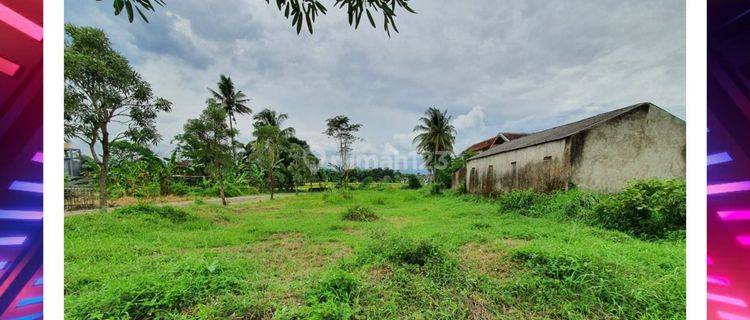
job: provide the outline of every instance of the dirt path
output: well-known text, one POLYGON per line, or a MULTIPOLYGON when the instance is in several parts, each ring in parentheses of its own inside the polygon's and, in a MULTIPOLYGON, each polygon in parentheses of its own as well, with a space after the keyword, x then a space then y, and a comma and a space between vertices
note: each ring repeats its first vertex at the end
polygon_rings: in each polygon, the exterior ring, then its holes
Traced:
MULTIPOLYGON (((232 204, 252 202, 258 202, 270 200, 270 194, 259 194, 257 195, 251 195, 228 198, 226 199, 228 204, 232 204)), ((185 200, 187 201, 170 202, 154 203, 154 205, 163 206, 163 205, 180 206, 185 206, 196 203, 194 200, 185 200)), ((98 212, 98 209, 91 209, 87 210, 66 211, 64 216, 68 216, 98 212)), ((210 198, 202 200, 206 203, 217 204, 221 204, 221 198, 210 198)), ((293 193, 278 193, 274 194, 274 198, 284 198, 295 194, 293 193)), ((115 208, 110 208, 111 210, 115 208)))

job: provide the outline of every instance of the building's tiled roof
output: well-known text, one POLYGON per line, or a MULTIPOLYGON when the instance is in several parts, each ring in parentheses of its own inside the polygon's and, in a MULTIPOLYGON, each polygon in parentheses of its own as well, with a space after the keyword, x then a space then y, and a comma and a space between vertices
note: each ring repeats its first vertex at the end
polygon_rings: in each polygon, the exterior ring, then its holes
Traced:
POLYGON ((464 152, 470 152, 468 151, 477 152, 486 150, 495 145, 503 143, 505 141, 499 136, 502 135, 509 140, 514 140, 527 135, 528 134, 522 133, 508 133, 502 132, 497 135, 485 140, 476 143, 467 148, 464 152))
POLYGON ((471 158, 472 159, 481 158, 505 152, 558 140, 568 137, 579 132, 593 127, 604 122, 636 109, 641 108, 647 108, 654 105, 650 103, 640 103, 634 105, 604 113, 575 122, 556 127, 531 134, 522 137, 502 144, 496 145, 485 151, 471 158))

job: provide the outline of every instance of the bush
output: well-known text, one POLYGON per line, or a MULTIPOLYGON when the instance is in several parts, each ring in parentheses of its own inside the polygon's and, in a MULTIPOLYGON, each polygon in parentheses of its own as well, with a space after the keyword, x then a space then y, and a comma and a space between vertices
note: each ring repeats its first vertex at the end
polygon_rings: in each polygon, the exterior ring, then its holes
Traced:
POLYGON ((135 190, 134 195, 135 197, 144 198, 152 198, 157 197, 161 195, 161 188, 157 182, 153 182, 139 187, 135 190))
POLYGON ((389 183, 393 182, 393 180, 391 176, 386 175, 386 176, 383 177, 380 181, 380 182, 385 183, 389 183))
POLYGON ((346 220, 355 221, 373 221, 379 219, 379 218, 370 208, 358 205, 350 208, 342 215, 342 219, 346 220))
POLYGON ((421 188, 422 184, 418 176, 414 175, 409 175, 407 179, 407 183, 405 187, 403 188, 408 189, 416 190, 421 188))
POLYGON ((369 187, 374 181, 374 180, 372 177, 368 176, 369 177, 365 177, 359 186, 360 189, 365 189, 369 187))
POLYGON ((685 180, 649 180, 632 182, 621 192, 604 198, 595 206, 593 211, 585 218, 589 223, 606 228, 622 231, 635 236, 648 239, 663 238, 677 234, 685 229, 686 209, 686 199, 685 180))
POLYGON ((433 183, 429 183, 424 185, 421 189, 422 193, 423 193, 428 196, 437 195, 438 195, 442 194, 442 190, 443 188, 441 184, 433 183))
POLYGON ((498 197, 497 201, 501 208, 501 210, 508 211, 518 211, 528 209, 532 206, 538 201, 541 196, 530 189, 526 190, 514 190, 503 194, 498 197))
POLYGON ((315 286, 307 294, 307 299, 310 306, 310 314, 308 318, 317 319, 354 319, 357 314, 361 313, 361 309, 359 305, 361 293, 360 282, 357 278, 341 270, 337 270, 327 275, 315 286))
POLYGON ((241 265, 223 263, 219 260, 203 261, 195 259, 186 259, 186 261, 158 265, 158 273, 137 273, 126 280, 112 279, 100 291, 88 291, 83 294, 74 296, 74 299, 66 300, 66 318, 85 319, 172 319, 167 315, 181 312, 201 302, 223 294, 231 294, 248 288, 242 275, 246 274, 241 265))
POLYGON ((191 214, 181 209, 170 206, 157 206, 145 204, 139 204, 134 206, 127 206, 116 209, 113 213, 122 216, 148 216, 164 218, 173 222, 184 222, 195 218, 191 214))
POLYGON ((369 248, 369 252, 374 255, 381 257, 390 262, 397 264, 401 264, 423 266, 430 264, 441 264, 450 260, 448 255, 442 247, 432 240, 426 239, 416 239, 406 238, 399 236, 390 236, 381 241, 373 242, 369 248))
POLYGON ((169 185, 169 190, 171 194, 181 196, 187 195, 193 192, 193 188, 182 182, 174 182, 169 185))

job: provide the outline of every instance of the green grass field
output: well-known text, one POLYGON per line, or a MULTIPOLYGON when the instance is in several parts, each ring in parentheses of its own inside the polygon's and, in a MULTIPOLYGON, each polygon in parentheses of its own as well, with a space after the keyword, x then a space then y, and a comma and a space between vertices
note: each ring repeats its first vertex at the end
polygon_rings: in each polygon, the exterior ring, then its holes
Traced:
POLYGON ((307 193, 266 202, 222 206, 201 204, 180 208, 129 207, 107 214, 92 214, 68 217, 65 222, 65 294, 66 316, 70 319, 685 319, 685 244, 683 240, 643 241, 619 232, 598 229, 541 212, 537 218, 506 212, 498 203, 471 196, 426 196, 421 191, 386 189, 348 192, 307 193))

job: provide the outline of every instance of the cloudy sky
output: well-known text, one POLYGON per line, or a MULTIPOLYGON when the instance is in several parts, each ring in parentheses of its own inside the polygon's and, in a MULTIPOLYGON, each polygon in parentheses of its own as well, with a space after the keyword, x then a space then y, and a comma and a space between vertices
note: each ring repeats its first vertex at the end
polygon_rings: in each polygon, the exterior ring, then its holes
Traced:
MULTIPOLYGON (((333 8, 316 22, 314 35, 296 33, 276 8, 261 0, 172 0, 150 17, 151 23, 128 23, 126 17, 112 15, 112 1, 67 0, 65 16, 67 22, 101 28, 109 35, 114 45, 152 85, 156 94, 174 102, 173 112, 159 116, 158 127, 165 139, 155 149, 165 156, 172 148, 171 139, 180 132, 185 120, 198 116, 208 95, 207 87, 214 87, 221 73, 230 75, 240 89, 250 96, 252 110, 267 108, 290 114, 288 122, 318 155, 335 153, 335 144, 323 135, 325 119, 342 113, 364 126, 354 152, 359 156, 380 159, 413 155, 412 130, 422 112, 432 105, 449 111, 457 131, 456 151, 501 132, 533 132, 639 102, 650 101, 684 120, 685 116, 685 3, 680 0, 654 1, 646 0, 578 1, 412 0, 412 6, 419 14, 403 14, 396 17, 400 32, 389 39, 382 29, 361 28, 357 31, 348 26, 345 11, 333 8)), ((250 117, 239 117, 240 141, 250 140, 250 117)))

